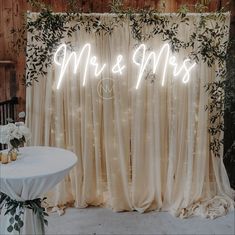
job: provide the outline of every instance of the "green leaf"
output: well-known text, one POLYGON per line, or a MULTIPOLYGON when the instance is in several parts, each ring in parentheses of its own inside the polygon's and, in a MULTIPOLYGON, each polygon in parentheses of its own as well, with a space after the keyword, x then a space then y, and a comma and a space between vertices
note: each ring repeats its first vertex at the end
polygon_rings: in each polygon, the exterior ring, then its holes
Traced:
POLYGON ((14 217, 11 217, 9 220, 10 224, 13 224, 14 222, 14 217))
POLYGON ((48 226, 48 222, 45 218, 44 220, 44 224, 47 226, 48 226))
POLYGON ((20 228, 17 222, 15 225, 14 223, 14 228, 16 231, 20 231, 20 228))
POLYGON ((21 220, 20 221, 19 219, 18 224, 21 229, 24 225, 23 221, 21 220))
POLYGON ((13 216, 14 214, 15 216, 16 210, 15 206, 14 208, 10 210, 10 214, 13 216))
POLYGON ((20 218, 19 215, 15 215, 15 219, 17 222, 20 218))
POLYGON ((7 230, 10 234, 13 230, 13 226, 11 224, 7 229, 7 230))

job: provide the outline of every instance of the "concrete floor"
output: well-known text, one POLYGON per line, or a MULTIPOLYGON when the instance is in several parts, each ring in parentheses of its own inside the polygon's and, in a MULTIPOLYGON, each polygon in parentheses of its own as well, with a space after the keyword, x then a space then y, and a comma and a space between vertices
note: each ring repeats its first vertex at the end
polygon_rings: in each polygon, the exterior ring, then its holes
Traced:
POLYGON ((196 217, 182 220, 174 217, 170 214, 165 212, 153 212, 142 214, 135 212, 116 213, 106 208, 90 208, 82 209, 68 208, 64 216, 60 216, 56 213, 50 214, 49 223, 46 234, 50 235, 61 234, 85 234, 93 235, 110 234, 124 235, 127 234, 150 234, 154 235, 161 234, 195 234, 209 234, 228 234, 230 235, 235 234, 234 227, 235 220, 234 219, 234 212, 231 212, 227 215, 213 220, 196 217))

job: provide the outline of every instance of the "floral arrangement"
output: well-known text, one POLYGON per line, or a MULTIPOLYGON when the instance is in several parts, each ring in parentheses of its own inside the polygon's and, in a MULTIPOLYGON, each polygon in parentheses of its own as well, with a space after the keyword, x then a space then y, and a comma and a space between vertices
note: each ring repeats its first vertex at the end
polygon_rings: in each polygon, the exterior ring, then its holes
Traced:
POLYGON ((0 143, 4 144, 8 144, 9 149, 10 148, 9 152, 11 152, 13 150, 17 150, 18 152, 18 148, 24 144, 29 138, 30 137, 30 133, 29 129, 25 126, 23 122, 19 122, 15 123, 9 123, 6 125, 0 126, 0 143))
MULTIPOLYGON (((13 120, 8 118, 8 124, 3 126, 0 126, 0 143, 5 144, 7 144, 9 149, 9 153, 15 150, 19 151, 18 150, 19 147, 24 145, 24 144, 30 137, 30 132, 28 128, 24 125, 24 122, 17 122, 13 123, 13 120)), ((25 117, 25 112, 21 112, 18 116, 20 120, 21 119, 25 117)))

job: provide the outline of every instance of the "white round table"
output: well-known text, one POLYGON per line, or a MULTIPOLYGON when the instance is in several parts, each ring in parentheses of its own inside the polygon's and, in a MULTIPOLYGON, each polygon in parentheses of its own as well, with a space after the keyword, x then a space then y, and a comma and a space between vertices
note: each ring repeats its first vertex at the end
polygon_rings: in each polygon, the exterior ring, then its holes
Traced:
MULTIPOLYGON (((7 195, 12 199, 18 201, 24 201, 36 199, 56 185, 60 181, 68 174, 70 169, 77 163, 77 157, 73 152, 63 149, 51 147, 24 147, 20 149, 20 155, 16 161, 6 164, 0 164, 0 192, 1 192, 7 195)), ((20 234, 44 234, 44 230, 37 216, 29 209, 25 209, 23 217, 24 226, 21 229, 20 234)), ((0 228, 1 234, 19 234, 18 232, 14 230, 10 233, 6 230, 9 225, 9 216, 3 216, 4 208, 3 204, 0 228)))

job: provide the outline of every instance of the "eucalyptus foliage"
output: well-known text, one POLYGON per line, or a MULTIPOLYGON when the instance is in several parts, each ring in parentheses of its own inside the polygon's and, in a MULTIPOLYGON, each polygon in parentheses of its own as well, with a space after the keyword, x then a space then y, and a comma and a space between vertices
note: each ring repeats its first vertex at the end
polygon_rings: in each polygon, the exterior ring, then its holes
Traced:
POLYGON ((9 225, 6 230, 10 233, 16 231, 20 234, 20 229, 24 226, 23 217, 25 209, 30 209, 34 212, 33 213, 37 215, 41 223, 42 232, 44 233, 44 224, 48 226, 48 221, 44 218, 49 215, 45 212, 45 207, 44 209, 41 205, 42 203, 46 198, 41 199, 39 198, 33 200, 19 201, 14 200, 5 194, 1 192, 0 195, 0 205, 3 205, 6 209, 6 211, 4 215, 6 215, 10 214, 9 219, 9 225))

